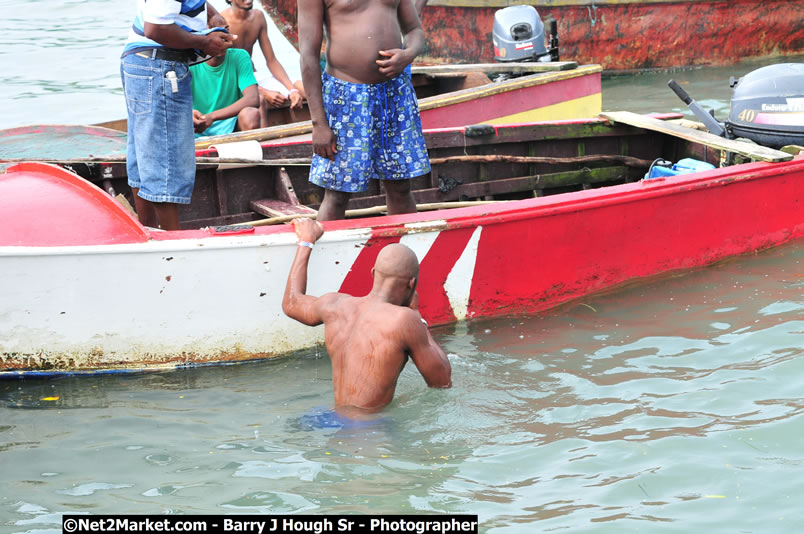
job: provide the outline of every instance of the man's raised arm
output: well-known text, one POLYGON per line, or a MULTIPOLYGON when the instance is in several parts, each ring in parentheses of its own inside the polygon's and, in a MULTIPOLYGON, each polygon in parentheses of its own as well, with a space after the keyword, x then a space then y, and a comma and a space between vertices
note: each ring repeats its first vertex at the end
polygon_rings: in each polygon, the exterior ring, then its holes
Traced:
POLYGON ((291 267, 282 304, 283 310, 286 315, 308 326, 316 326, 322 323, 323 319, 317 305, 320 298, 306 295, 307 273, 309 260, 314 243, 323 235, 324 231, 321 224, 310 219, 297 219, 292 222, 299 240, 297 252, 291 267))

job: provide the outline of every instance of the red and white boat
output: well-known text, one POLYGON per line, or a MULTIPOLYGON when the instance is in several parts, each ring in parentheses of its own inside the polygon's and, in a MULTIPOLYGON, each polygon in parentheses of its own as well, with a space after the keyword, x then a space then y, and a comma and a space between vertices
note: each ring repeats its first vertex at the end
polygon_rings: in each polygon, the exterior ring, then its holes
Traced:
MULTIPOLYGON (((505 126, 444 129, 426 132, 434 172, 414 180, 417 202, 483 199, 506 200, 467 207, 330 222, 312 256, 308 289, 312 295, 336 290, 360 296, 369 290, 371 265, 382 246, 397 241, 412 247, 420 259, 421 312, 432 326, 490 316, 538 312, 632 280, 705 265, 726 258, 786 243, 804 236, 804 158, 738 141, 729 141, 664 120, 616 112, 597 119, 505 126), (739 159, 755 161, 665 178, 642 179, 655 158, 677 161, 685 156, 713 163, 739 159)), ((184 231, 166 232, 146 229, 106 191, 129 195, 122 163, 92 161, 71 167, 104 186, 105 190, 59 166, 43 163, 18 163, 0 177, 0 378, 141 371, 271 358, 322 343, 322 329, 303 326, 285 317, 280 306, 288 271, 297 248, 295 235, 288 225, 259 226, 257 209, 310 211, 321 193, 307 182, 303 158, 310 156, 310 141, 284 141, 263 144, 264 161, 257 165, 226 168, 210 158, 199 165, 194 202, 182 212, 184 231)), ((380 190, 355 197, 354 204, 363 208, 383 202, 380 190)))

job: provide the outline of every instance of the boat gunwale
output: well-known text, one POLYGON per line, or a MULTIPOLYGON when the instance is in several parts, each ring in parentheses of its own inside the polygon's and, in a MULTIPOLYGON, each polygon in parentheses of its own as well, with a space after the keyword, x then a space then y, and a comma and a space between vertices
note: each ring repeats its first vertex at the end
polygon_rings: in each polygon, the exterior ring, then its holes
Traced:
MULTIPOLYGON (((320 242, 322 246, 373 236, 390 237, 440 230, 450 230, 507 223, 635 202, 660 197, 687 194, 696 190, 728 186, 736 183, 775 178, 804 171, 804 157, 782 162, 753 162, 668 178, 657 178, 630 183, 527 199, 477 206, 408 214, 376 216, 361 219, 333 221, 326 223, 329 228, 320 242)), ((247 234, 212 234, 208 229, 149 232, 150 240, 138 243, 96 245, 24 246, 0 246, 0 257, 19 257, 94 254, 153 253, 241 248, 250 248, 293 245, 295 241, 294 229, 289 225, 254 227, 254 232, 247 234)))

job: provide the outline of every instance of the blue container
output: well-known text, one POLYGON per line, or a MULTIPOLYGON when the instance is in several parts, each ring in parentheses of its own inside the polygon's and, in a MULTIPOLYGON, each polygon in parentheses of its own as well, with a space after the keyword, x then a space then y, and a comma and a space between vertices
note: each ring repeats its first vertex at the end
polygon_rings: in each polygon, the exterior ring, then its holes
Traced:
POLYGON ((675 176, 685 174, 715 169, 715 166, 706 162, 690 158, 685 158, 670 166, 664 166, 660 164, 654 164, 644 178, 649 179, 661 177, 675 176))

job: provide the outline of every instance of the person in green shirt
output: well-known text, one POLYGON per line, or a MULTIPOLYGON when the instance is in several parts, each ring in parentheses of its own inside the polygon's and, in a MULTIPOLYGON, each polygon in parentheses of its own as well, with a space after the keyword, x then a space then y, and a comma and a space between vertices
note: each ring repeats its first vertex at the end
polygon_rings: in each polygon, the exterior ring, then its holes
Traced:
POLYGON ((206 62, 191 66, 193 103, 193 120, 196 137, 228 134, 232 132, 260 128, 259 95, 250 57, 245 50, 232 48, 226 50, 224 54, 211 58, 206 62))

